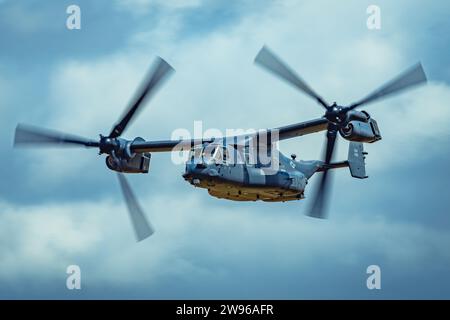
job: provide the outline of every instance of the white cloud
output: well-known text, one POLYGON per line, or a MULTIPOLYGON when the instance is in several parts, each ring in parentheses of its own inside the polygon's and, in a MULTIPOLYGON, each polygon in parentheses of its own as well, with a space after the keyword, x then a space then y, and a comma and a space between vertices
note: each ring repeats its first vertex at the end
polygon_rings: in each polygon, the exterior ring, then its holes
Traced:
MULTIPOLYGON (((116 202, 72 203, 42 207, 37 206, 17 208, 4 203, 1 207, 3 218, 0 227, 0 241, 4 244, 0 254, 2 265, 0 272, 0 281, 34 277, 49 279, 49 286, 56 286, 65 279, 65 268, 70 264, 80 264, 87 288, 108 284, 155 288, 168 278, 196 279, 199 283, 206 279, 218 284, 236 280, 232 271, 246 266, 263 265, 265 269, 276 270, 282 265, 289 272, 296 270, 301 274, 309 274, 320 264, 327 261, 342 268, 360 268, 362 274, 366 271, 365 258, 368 252, 384 263, 386 269, 400 271, 421 266, 429 261, 430 255, 444 263, 450 263, 450 256, 443 246, 450 241, 449 235, 443 230, 439 232, 417 224, 394 223, 377 216, 358 218, 352 215, 327 221, 279 212, 275 214, 256 210, 233 210, 219 203, 209 206, 204 204, 201 196, 197 195, 184 199, 167 195, 158 194, 143 201, 149 217, 157 228, 155 235, 143 242, 136 244, 123 206, 116 202)), ((270 278, 265 280, 267 288, 277 286, 270 278)), ((252 280, 242 279, 241 286, 252 280)))
POLYGON ((80 203, 76 206, 70 205, 25 206, 18 208, 2 203, 0 207, 3 224, 1 238, 3 243, 1 256, 2 266, 0 270, 0 274, 4 281, 9 277, 17 277, 27 273, 34 273, 38 270, 44 275, 58 272, 57 267, 63 261, 69 264, 70 256, 74 254, 79 254, 92 247, 98 242, 101 235, 101 230, 95 230, 100 224, 95 221, 102 217, 102 208, 98 207, 92 208, 92 204, 88 205, 80 203))

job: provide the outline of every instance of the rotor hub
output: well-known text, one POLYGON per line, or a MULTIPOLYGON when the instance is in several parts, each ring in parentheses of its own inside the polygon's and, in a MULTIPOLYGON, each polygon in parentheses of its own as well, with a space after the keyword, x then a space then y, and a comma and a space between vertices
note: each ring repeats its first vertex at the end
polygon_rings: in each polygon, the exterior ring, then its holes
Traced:
POLYGON ((325 118, 330 122, 336 125, 340 125, 344 122, 347 110, 346 108, 338 105, 337 105, 335 101, 331 106, 328 107, 326 112, 325 114, 325 118))
POLYGON ((114 138, 106 137, 102 135, 100 135, 100 139, 99 146, 100 154, 111 154, 111 152, 116 151, 120 148, 120 144, 118 143, 117 138, 114 138))

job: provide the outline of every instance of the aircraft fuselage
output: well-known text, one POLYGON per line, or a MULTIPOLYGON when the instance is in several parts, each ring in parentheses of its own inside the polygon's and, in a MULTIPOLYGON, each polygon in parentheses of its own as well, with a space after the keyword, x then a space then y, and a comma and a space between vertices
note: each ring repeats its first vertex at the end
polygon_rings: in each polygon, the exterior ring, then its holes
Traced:
POLYGON ((296 167, 301 167, 301 163, 284 157, 280 159, 278 170, 273 170, 256 165, 240 164, 207 163, 192 160, 186 163, 186 168, 183 178, 194 186, 207 189, 210 195, 215 197, 237 201, 254 201, 258 200, 267 201, 282 201, 299 200, 304 198, 304 192, 307 182, 307 176, 296 167))

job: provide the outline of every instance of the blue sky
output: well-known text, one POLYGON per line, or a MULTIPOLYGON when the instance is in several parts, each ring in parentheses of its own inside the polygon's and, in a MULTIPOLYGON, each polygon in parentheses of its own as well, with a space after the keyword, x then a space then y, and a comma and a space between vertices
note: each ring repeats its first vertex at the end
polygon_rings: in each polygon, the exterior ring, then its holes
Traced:
MULTIPOLYGON (((1 113, 0 220, 0 298, 148 298, 152 299, 175 298, 284 298, 289 299, 344 298, 450 298, 450 255, 449 174, 450 76, 448 3, 444 1, 345 1, 210 1, 206 0, 24 1, 0 0, 0 109, 1 113), (328 100, 347 104, 361 97, 417 61, 421 61, 429 79, 429 85, 366 108, 378 122, 384 140, 366 147, 368 180, 353 180, 345 169, 335 173, 330 220, 315 220, 304 215, 307 200, 288 203, 238 203, 210 198, 204 190, 197 190, 182 180, 183 166, 172 165, 169 154, 153 154, 150 173, 129 178, 157 233, 148 240, 136 244, 115 176, 104 166, 104 159, 91 150, 12 150, 14 126, 21 121, 92 137, 108 132, 121 113, 156 54, 164 57, 177 71, 126 132, 128 139, 139 135, 149 139, 168 139, 175 128, 193 129, 194 120, 202 120, 205 128, 266 128, 298 122, 322 115, 316 103, 253 65, 253 59, 263 44, 267 44, 328 100), (76 292, 65 289, 67 265, 79 264, 82 274, 82 289, 76 292), (82 15, 82 30, 70 31, 65 28, 67 5, 79 4, 82 15), (382 267, 382 290, 366 289, 366 268, 373 263, 382 267), (372 3, 381 6, 381 31, 366 29, 366 7, 372 3)), ((323 134, 317 134, 281 143, 280 150, 288 154, 294 152, 302 159, 316 159, 321 153, 323 134)), ((340 139, 336 158, 345 159, 348 143, 340 139)))

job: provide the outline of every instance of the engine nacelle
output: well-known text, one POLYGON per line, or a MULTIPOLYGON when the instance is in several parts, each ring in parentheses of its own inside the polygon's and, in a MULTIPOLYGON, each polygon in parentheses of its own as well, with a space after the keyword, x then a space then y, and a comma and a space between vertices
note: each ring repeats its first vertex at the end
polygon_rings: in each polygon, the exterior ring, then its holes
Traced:
POLYGON ((342 137, 347 140, 352 141, 368 143, 372 143, 381 140, 381 135, 377 123, 367 112, 363 111, 352 111, 354 110, 348 112, 346 125, 340 128, 339 131, 342 137))
POLYGON ((150 164, 151 157, 151 153, 145 153, 141 154, 135 154, 132 158, 128 159, 124 158, 115 158, 110 155, 106 158, 106 164, 109 169, 120 172, 129 173, 148 173, 150 164))
POLYGON ((131 148, 132 143, 136 141, 144 141, 144 139, 140 137, 136 137, 133 141, 129 141, 122 139, 116 139, 116 142, 119 146, 109 154, 106 159, 106 164, 108 168, 114 171, 128 173, 148 173, 150 164, 151 157, 151 153, 146 153, 138 154, 132 153, 131 148))
POLYGON ((369 118, 370 120, 370 115, 365 111, 351 110, 347 112, 346 111, 345 119, 345 123, 349 123, 349 122, 354 120, 364 122, 368 122, 369 118))

